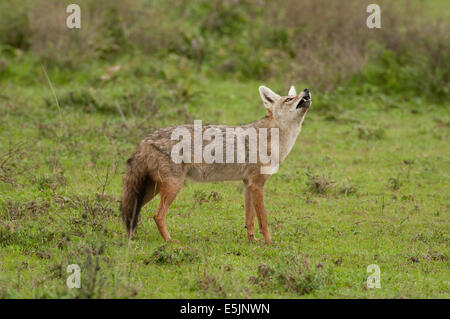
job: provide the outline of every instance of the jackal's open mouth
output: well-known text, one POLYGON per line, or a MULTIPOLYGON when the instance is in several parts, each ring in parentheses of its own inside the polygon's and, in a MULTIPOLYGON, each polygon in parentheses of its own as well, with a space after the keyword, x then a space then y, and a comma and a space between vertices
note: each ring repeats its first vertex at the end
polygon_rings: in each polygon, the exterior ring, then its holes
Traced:
POLYGON ((297 103, 296 109, 298 109, 304 107, 309 107, 310 103, 310 95, 305 95, 307 96, 302 97, 298 104, 297 103))

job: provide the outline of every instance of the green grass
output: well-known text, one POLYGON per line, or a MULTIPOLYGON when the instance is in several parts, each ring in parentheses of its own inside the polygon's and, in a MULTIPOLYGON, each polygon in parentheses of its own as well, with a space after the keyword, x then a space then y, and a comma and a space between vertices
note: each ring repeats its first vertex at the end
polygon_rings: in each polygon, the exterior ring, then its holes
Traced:
MULTIPOLYGON (((143 210, 136 238, 128 242, 118 209, 125 162, 143 135, 158 127, 201 120, 205 122, 235 124, 250 122, 265 115, 257 89, 262 82, 223 79, 193 71, 187 60, 175 60, 159 65, 122 59, 120 72, 111 81, 98 80, 108 67, 94 64, 71 75, 54 70, 48 70, 61 105, 59 111, 39 64, 17 67, 16 74, 32 72, 29 85, 18 85, 13 81, 3 81, 0 104, 0 298, 78 297, 199 298, 450 298, 449 247, 449 103, 429 104, 424 99, 404 100, 401 96, 337 92, 324 96, 312 90, 313 102, 296 145, 277 173, 267 182, 266 193, 269 227, 275 244, 247 243, 245 230, 242 185, 238 182, 198 184, 188 181, 169 210, 167 222, 171 235, 183 244, 164 245, 152 218, 160 198, 149 203, 143 210), (69 290, 66 286, 68 264, 80 264, 83 288, 69 290), (381 289, 366 288, 367 267, 376 263, 381 269, 381 289), (150 76, 139 74, 139 68, 149 69, 150 76), (124 114, 125 123, 119 113, 117 103, 124 114)), ((289 90, 282 82, 273 80, 265 84, 284 94, 289 90)), ((298 90, 307 85, 298 82, 298 90)))

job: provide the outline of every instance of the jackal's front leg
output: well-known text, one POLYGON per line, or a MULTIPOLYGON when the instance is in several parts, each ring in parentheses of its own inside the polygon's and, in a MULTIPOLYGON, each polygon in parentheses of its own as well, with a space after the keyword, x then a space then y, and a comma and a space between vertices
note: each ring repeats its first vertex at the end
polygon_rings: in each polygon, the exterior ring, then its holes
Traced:
POLYGON ((257 215, 260 232, 261 232, 267 244, 271 244, 271 238, 270 233, 268 227, 267 218, 264 201, 264 184, 250 184, 249 187, 251 199, 257 215))
POLYGON ((247 232, 248 239, 249 241, 253 241, 255 240, 254 229, 254 223, 255 211, 253 203, 252 203, 250 191, 248 185, 248 181, 244 180, 244 198, 245 220, 245 225, 247 232))

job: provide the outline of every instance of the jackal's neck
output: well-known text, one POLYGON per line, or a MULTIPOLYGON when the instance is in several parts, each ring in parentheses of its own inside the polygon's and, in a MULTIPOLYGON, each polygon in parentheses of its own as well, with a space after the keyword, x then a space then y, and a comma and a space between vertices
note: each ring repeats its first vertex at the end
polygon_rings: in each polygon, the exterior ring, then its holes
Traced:
POLYGON ((249 125, 258 128, 279 128, 279 148, 280 162, 283 161, 290 152, 295 144, 297 137, 299 136, 304 118, 304 116, 294 121, 286 123, 280 123, 274 119, 270 117, 266 116, 260 120, 254 122, 249 125))

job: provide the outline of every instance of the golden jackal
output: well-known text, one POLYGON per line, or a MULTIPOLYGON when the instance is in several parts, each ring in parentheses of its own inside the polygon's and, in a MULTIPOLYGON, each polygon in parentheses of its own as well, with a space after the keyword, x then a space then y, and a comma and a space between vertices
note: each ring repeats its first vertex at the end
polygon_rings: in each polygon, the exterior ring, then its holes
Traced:
POLYGON ((136 228, 140 211, 143 206, 159 193, 161 197, 160 203, 154 216, 159 232, 166 242, 171 240, 165 222, 168 209, 183 185, 184 179, 188 177, 200 182, 231 180, 242 180, 244 185, 244 202, 247 234, 250 241, 255 240, 254 229, 254 217, 256 212, 260 231, 268 244, 271 240, 268 228, 264 199, 264 184, 290 152, 300 132, 304 118, 311 104, 311 96, 308 88, 297 94, 293 86, 287 96, 280 96, 262 85, 259 90, 267 115, 262 119, 244 126, 200 125, 197 120, 195 124, 164 128, 157 130, 141 141, 131 158, 127 162, 127 168, 123 183, 123 190, 120 209, 127 229, 127 234, 131 237, 136 228), (203 146, 204 141, 212 141, 208 144, 203 146))

